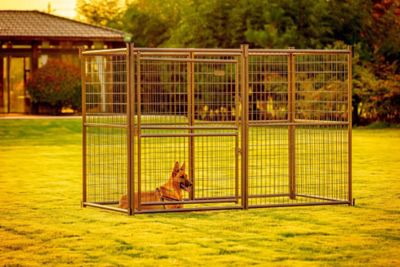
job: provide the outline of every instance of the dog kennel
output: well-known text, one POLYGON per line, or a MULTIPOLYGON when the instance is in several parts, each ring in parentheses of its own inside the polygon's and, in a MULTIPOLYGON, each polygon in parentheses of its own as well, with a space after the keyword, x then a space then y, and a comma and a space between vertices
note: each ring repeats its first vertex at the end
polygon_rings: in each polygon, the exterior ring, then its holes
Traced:
POLYGON ((131 214, 152 212, 205 210, 338 204, 352 204, 351 143, 351 50, 249 49, 246 44, 237 49, 137 48, 130 44, 122 49, 81 51, 82 74, 83 156, 83 206, 92 206, 131 214), (175 161, 185 162, 186 172, 192 184, 191 192, 183 192, 181 199, 146 199, 144 195, 154 192, 169 179, 175 161), (127 198, 128 208, 117 207, 122 196, 127 198))

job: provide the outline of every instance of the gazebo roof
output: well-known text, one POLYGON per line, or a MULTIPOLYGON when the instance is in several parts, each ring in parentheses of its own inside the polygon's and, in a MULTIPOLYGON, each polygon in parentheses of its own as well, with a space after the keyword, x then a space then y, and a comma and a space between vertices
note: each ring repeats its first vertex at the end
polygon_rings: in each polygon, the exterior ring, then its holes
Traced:
POLYGON ((114 41, 123 41, 123 36, 124 32, 109 28, 96 26, 80 22, 70 19, 49 14, 43 12, 35 11, 0 10, 0 40, 91 40, 114 41))

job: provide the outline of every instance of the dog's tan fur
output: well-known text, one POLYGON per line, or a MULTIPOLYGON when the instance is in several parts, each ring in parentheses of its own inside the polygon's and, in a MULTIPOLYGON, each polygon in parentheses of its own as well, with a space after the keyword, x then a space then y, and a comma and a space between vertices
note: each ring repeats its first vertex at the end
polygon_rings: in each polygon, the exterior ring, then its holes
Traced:
MULTIPOLYGON (((158 202, 163 201, 167 202, 172 200, 181 201, 183 198, 181 183, 188 184, 190 185, 188 188, 190 190, 192 185, 185 171, 185 164, 184 162, 180 168, 178 160, 174 166, 170 177, 168 181, 163 185, 154 191, 150 192, 141 192, 141 202, 158 202)), ((175 205, 163 205, 141 206, 141 210, 162 209, 170 209, 183 208, 183 204, 179 204, 175 205)), ((128 199, 127 195, 123 195, 119 202, 119 208, 126 209, 128 208, 128 199)), ((138 195, 139 194, 135 193, 134 198, 134 209, 137 209, 138 205, 138 195)))

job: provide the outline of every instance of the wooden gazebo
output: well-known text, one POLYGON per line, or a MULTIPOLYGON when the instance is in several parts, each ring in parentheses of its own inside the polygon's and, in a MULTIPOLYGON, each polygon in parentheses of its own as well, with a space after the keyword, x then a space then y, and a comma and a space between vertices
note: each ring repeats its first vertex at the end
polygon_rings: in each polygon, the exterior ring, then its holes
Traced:
POLYGON ((31 72, 38 68, 46 63, 48 59, 53 57, 79 64, 78 52, 80 47, 86 48, 111 48, 124 47, 123 36, 123 32, 113 29, 95 26, 65 18, 37 11, 22 11, 0 10, 0 113, 30 113, 31 109, 29 97, 25 89, 26 82, 31 72))

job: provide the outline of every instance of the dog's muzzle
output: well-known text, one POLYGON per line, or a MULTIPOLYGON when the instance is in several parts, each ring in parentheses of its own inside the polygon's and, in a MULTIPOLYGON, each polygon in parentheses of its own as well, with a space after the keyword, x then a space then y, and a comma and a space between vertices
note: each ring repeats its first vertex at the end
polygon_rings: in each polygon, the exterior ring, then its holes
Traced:
POLYGON ((180 188, 186 191, 186 192, 190 192, 191 191, 192 183, 191 181, 187 180, 183 183, 180 183, 180 188))

